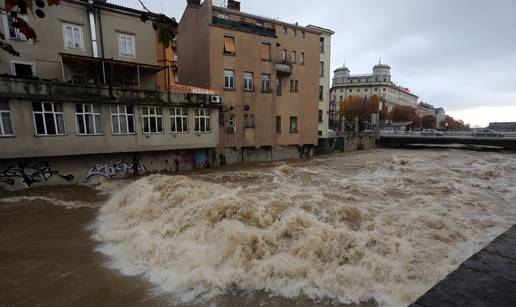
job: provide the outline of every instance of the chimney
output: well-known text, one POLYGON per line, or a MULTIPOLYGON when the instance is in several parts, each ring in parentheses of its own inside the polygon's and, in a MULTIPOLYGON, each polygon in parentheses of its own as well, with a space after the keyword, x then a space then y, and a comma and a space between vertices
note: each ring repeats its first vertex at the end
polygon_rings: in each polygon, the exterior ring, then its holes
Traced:
POLYGON ((201 4, 201 0, 187 0, 187 7, 194 8, 199 8, 201 4))
POLYGON ((240 11, 240 9, 241 3, 238 1, 232 0, 228 0, 227 4, 227 8, 230 9, 238 11, 240 11))

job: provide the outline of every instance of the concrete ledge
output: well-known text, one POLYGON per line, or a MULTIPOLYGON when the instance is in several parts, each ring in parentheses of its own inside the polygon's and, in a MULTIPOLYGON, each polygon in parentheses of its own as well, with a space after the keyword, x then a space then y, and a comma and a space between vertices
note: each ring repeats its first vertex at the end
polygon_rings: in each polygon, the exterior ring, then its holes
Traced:
POLYGON ((467 260, 458 268, 416 301, 409 307, 452 306, 492 306, 503 307, 516 306, 516 225, 501 235, 480 251, 467 260))

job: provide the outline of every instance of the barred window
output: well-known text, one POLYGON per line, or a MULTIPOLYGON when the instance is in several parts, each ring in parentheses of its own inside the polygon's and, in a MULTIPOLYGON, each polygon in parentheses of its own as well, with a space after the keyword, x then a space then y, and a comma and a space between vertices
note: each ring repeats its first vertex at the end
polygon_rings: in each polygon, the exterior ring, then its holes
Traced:
POLYGON ((247 128, 255 128, 255 118, 254 114, 245 114, 244 117, 244 127, 247 128))

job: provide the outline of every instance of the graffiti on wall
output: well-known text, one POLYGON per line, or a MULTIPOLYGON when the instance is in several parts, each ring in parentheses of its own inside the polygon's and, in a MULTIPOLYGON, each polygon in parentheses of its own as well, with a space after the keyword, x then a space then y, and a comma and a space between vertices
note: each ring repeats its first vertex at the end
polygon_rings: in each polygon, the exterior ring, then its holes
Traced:
POLYGON ((0 171, 0 183, 11 185, 14 185, 18 181, 30 187, 35 183, 47 181, 55 177, 58 177, 70 182, 74 180, 74 176, 70 174, 66 175, 61 174, 58 170, 53 169, 48 162, 44 161, 38 162, 21 162, 14 166, 12 166, 0 171))
POLYGON ((86 179, 88 180, 93 177, 98 176, 104 177, 110 179, 120 179, 125 178, 131 176, 136 176, 147 173, 147 170, 144 165, 140 164, 136 166, 134 162, 124 161, 122 160, 112 163, 97 162, 91 163, 87 163, 91 166, 86 175, 86 179))

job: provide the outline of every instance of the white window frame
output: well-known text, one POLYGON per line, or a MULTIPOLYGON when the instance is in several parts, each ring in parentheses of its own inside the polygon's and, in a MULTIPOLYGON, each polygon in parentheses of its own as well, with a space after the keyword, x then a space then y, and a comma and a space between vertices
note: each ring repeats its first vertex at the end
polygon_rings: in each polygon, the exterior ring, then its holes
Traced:
POLYGON ((244 114, 244 128, 255 128, 255 115, 253 114, 244 114))
POLYGON ((122 57, 136 58, 136 49, 135 42, 136 36, 132 34, 124 33, 118 33, 118 43, 119 55, 122 57), (127 39, 127 38, 131 38, 131 42, 132 42, 131 46, 132 50, 132 54, 128 54, 127 51, 124 55, 122 48, 122 39, 123 37, 127 39))
POLYGON ((66 49, 73 50, 77 50, 84 51, 84 39, 82 26, 75 24, 67 23, 63 23, 62 30, 63 28, 63 34, 64 48, 66 49), (72 33, 72 42, 74 45, 74 47, 72 47, 68 46, 67 36, 66 33, 66 28, 70 26, 72 33), (80 46, 79 47, 75 47, 75 43, 76 43, 74 33, 74 29, 78 29, 79 31, 80 39, 79 37, 79 42, 80 46))
POLYGON ((13 60, 15 61, 10 61, 11 71, 11 72, 13 76, 17 76, 15 66, 15 64, 19 64, 30 65, 32 69, 32 76, 36 76, 36 70, 35 63, 33 62, 19 61, 13 60))
POLYGON ((141 108, 142 126, 142 130, 144 134, 162 134, 163 132, 163 115, 161 107, 153 106, 142 106, 141 108), (154 120, 156 126, 156 130, 155 132, 150 129, 151 125, 150 124, 151 120, 154 120), (149 130, 145 132, 145 119, 147 119, 149 123, 149 130), (158 126, 158 122, 161 122, 161 130, 158 129, 159 125, 158 126), (150 110, 153 110, 154 114, 151 114, 150 110), (147 114, 145 114, 144 110, 147 110, 147 114), (159 113, 158 115, 158 111, 159 109, 159 113))
POLYGON ((210 133, 211 131, 211 113, 209 109, 202 109, 198 108, 200 109, 195 109, 195 132, 198 133, 210 133), (204 122, 204 129, 201 129, 201 123, 204 122))
MULTIPOLYGON (((66 129, 66 120, 64 115, 64 107, 62 103, 57 103, 45 101, 46 102, 40 102, 42 111, 36 111, 32 110, 33 114, 33 122, 36 136, 63 136, 67 134, 66 129), (45 113, 52 113, 55 125, 56 134, 48 134, 47 124, 45 118, 45 113), (43 118, 43 122, 45 133, 43 134, 38 133, 36 121, 36 114, 41 114, 43 118), (63 131, 61 134, 59 131, 58 123, 57 119, 58 115, 62 116, 63 122, 63 131), (52 106, 52 111, 45 111, 44 106, 45 103, 50 103, 52 106), (55 111, 55 104, 61 104, 63 108, 63 111, 59 112, 55 111)), ((36 103, 38 102, 33 102, 36 103)))
POLYGON ((103 135, 102 106, 99 104, 83 103, 78 103, 74 105, 76 109, 75 111, 76 129, 77 135, 84 136, 88 136, 103 135), (91 116, 93 125, 93 133, 88 133, 86 126, 86 119, 88 115, 91 116), (83 122, 84 126, 84 133, 81 133, 80 130, 79 117, 82 117, 83 122), (79 104, 82 108, 82 112, 77 112, 77 107, 79 104), (100 127, 97 127, 97 123, 96 118, 100 118, 100 127), (95 112, 95 106, 99 108, 99 112, 95 112), (86 111, 86 106, 89 106, 90 111, 86 111))
POLYGON ((271 80, 272 76, 269 74, 262 74, 261 77, 261 91, 264 92, 271 92, 271 80))
POLYGON ((172 133, 177 134, 182 134, 187 133, 189 132, 188 113, 188 109, 186 108, 170 108, 171 130, 172 133))
MULTIPOLYGON (((25 35, 20 32, 19 28, 15 28, 16 36, 17 37, 11 37, 10 34, 8 20, 9 16, 8 13, 2 10, 0 13, 1 14, 3 15, 3 21, 5 32, 4 34, 6 38, 10 40, 29 43, 30 44, 32 40, 25 37, 25 35)), ((20 15, 19 13, 18 17, 20 17, 26 21, 27 23, 28 21, 28 15, 20 15)))
POLYGON ((112 133, 114 135, 134 135, 135 133, 134 110, 134 106, 132 106, 132 113, 129 113, 128 110, 129 105, 112 105, 110 106, 112 133), (121 118, 125 118, 125 127, 127 132, 122 132, 122 123, 121 118), (118 132, 115 131, 115 120, 112 119, 116 117, 116 121, 118 132), (130 127, 129 122, 132 121, 132 127, 133 131, 130 131, 130 127), (114 108, 116 108, 116 112, 112 112, 114 108))
POLYGON ((7 109, 8 110, 4 110, 0 109, 0 137, 10 137, 15 136, 15 130, 12 118, 9 101, 6 101, 7 109), (10 127, 12 131, 13 132, 9 134, 5 133, 5 127, 3 123, 3 118, 4 114, 8 114, 11 127, 10 125, 10 127))
POLYGON ((227 89, 235 89, 235 71, 233 70, 224 69, 224 88, 227 89))
POLYGON ((253 91, 254 89, 254 73, 252 72, 244 72, 243 76, 244 82, 244 90, 249 91, 253 91))

